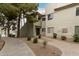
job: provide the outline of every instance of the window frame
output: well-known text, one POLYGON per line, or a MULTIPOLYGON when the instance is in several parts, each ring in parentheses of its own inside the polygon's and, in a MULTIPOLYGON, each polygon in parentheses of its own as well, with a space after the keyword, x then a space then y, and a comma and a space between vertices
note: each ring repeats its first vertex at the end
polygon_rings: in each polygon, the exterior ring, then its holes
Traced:
POLYGON ((42 28, 42 32, 45 32, 46 30, 46 28, 42 28))
POLYGON ((48 27, 47 30, 48 33, 52 33, 54 32, 54 27, 48 27), (51 31, 52 29, 52 32, 51 31))
POLYGON ((46 20, 46 16, 45 18, 46 15, 42 15, 42 21, 45 21, 46 20))
POLYGON ((52 20, 53 18, 53 13, 49 13, 51 14, 48 14, 48 20, 52 20))
POLYGON ((62 33, 68 33, 68 28, 62 28, 62 33))
POLYGON ((79 16, 79 7, 76 7, 76 16, 79 16))

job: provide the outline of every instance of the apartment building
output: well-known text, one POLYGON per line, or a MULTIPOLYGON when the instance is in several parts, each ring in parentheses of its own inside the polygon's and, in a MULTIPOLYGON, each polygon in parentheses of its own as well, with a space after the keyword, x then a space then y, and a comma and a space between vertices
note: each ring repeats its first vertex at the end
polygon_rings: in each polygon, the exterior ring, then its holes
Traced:
MULTIPOLYGON (((79 4, 77 3, 70 3, 72 4, 68 4, 57 7, 57 4, 48 4, 48 7, 46 8, 46 12, 45 16, 46 18, 44 22, 46 22, 44 23, 43 22, 42 20, 42 24, 43 23, 42 25, 43 27, 43 24, 45 25, 45 35, 49 37, 52 37, 53 35, 53 33, 57 33, 57 34, 60 39, 61 36, 65 36, 69 38, 72 38, 74 34, 75 34, 79 35, 79 4)), ((43 31, 43 28, 42 29, 43 31)))

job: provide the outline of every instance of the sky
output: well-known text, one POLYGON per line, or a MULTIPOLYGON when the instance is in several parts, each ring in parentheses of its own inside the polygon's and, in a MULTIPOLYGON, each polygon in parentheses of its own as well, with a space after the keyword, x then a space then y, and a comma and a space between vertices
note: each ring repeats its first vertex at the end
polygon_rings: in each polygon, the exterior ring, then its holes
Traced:
POLYGON ((45 9, 47 5, 47 3, 39 3, 38 12, 41 12, 39 13, 44 14, 45 13, 45 9))
POLYGON ((48 3, 39 3, 39 8, 46 8, 47 4, 48 3))
MULTIPOLYGON (((45 8, 47 7, 48 3, 39 3, 38 12, 42 14, 45 14, 45 8)), ((70 3, 57 3, 57 6, 55 7, 60 7, 68 4, 70 3)))

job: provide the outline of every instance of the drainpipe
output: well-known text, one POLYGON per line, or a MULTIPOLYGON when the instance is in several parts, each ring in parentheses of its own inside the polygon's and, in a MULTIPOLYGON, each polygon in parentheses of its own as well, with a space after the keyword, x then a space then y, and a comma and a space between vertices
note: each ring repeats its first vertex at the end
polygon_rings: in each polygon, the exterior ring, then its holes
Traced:
POLYGON ((46 31, 45 29, 45 34, 47 37, 47 25, 48 15, 46 13, 46 18, 45 25, 46 31))
POLYGON ((42 34, 42 19, 40 19, 40 27, 41 25, 40 31, 41 36, 42 34))

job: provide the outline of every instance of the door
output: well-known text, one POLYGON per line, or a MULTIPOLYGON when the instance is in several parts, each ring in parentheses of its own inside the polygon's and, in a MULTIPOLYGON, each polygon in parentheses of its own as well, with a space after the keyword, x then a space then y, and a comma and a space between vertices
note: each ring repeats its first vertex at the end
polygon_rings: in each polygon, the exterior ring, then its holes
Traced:
POLYGON ((36 35, 40 35, 40 28, 36 28, 36 35))
POLYGON ((79 26, 75 26, 75 35, 76 33, 79 37, 79 26))

